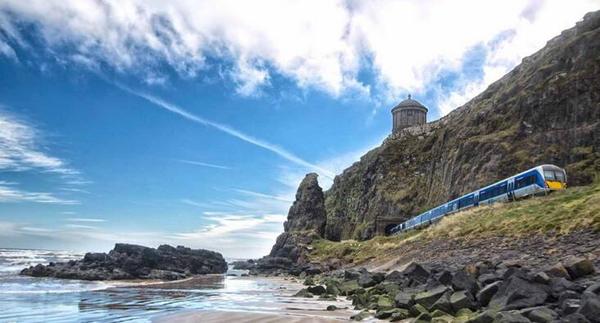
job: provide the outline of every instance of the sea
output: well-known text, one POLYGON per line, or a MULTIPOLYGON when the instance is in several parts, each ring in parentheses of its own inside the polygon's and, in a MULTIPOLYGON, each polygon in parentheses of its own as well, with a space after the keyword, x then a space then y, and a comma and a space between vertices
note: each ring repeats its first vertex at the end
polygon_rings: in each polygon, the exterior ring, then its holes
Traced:
POLYGON ((281 284, 266 280, 259 280, 241 276, 243 271, 230 270, 227 275, 220 275, 205 282, 182 288, 165 288, 159 284, 152 285, 136 282, 95 282, 46 278, 36 278, 18 275, 22 269, 39 263, 60 262, 82 258, 83 254, 74 252, 42 250, 0 248, 0 322, 149 322, 154 318, 182 311, 199 309, 254 312, 276 312, 281 308, 274 304, 282 301, 275 291, 282 289, 281 284))

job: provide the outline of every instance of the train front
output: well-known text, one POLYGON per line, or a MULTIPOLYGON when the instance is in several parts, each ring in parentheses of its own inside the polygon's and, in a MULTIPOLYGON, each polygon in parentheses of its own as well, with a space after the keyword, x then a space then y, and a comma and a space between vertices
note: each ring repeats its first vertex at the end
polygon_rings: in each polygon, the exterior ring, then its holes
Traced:
POLYGON ((544 179, 546 186, 546 188, 552 191, 557 190, 562 190, 567 188, 567 178, 565 170, 557 166, 553 165, 543 165, 542 167, 544 179))

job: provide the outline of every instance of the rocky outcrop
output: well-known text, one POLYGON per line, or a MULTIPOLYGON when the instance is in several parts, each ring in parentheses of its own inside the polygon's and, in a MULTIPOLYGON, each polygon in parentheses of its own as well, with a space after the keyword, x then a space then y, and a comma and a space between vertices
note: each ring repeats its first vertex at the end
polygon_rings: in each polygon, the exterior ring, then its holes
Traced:
POLYGON ((284 232, 277 239, 269 255, 258 260, 255 268, 257 272, 270 273, 281 271, 297 273, 307 268, 308 261, 306 256, 308 252, 308 246, 316 239, 322 238, 324 231, 326 222, 326 218, 324 202, 324 195, 322 190, 318 183, 317 174, 311 173, 305 176, 300 185, 297 191, 295 200, 289 211, 287 220, 284 224, 284 232))
POLYGON ((175 247, 167 245, 161 245, 156 249, 137 245, 125 244, 116 244, 113 250, 108 253, 87 253, 82 260, 59 263, 51 263, 47 265, 39 264, 23 270, 20 274, 37 277, 51 277, 67 279, 96 280, 152 279, 165 280, 173 280, 180 279, 194 275, 207 274, 220 274, 226 272, 227 264, 220 253, 201 249, 192 249, 181 246, 175 247))
POLYGON ((305 283, 308 287, 297 292, 295 296, 311 298, 317 296, 321 299, 332 299, 338 296, 345 296, 352 300, 355 309, 362 311, 350 318, 354 320, 362 320, 372 317, 397 321, 413 318, 409 322, 525 322, 600 322, 600 277, 591 261, 586 258, 574 258, 550 267, 563 267, 567 271, 575 269, 577 278, 551 277, 548 273, 550 269, 539 271, 514 262, 480 262, 451 270, 440 265, 411 263, 402 270, 389 273, 385 276, 381 273, 352 269, 331 272, 326 276, 306 278, 305 283))
POLYGON ((600 60, 600 11, 586 15, 583 21, 548 42, 544 48, 526 59, 517 67, 468 103, 439 120, 426 125, 406 129, 389 137, 381 146, 371 151, 335 179, 333 185, 325 194, 326 219, 325 238, 336 241, 343 239, 367 239, 374 235, 378 219, 392 216, 402 221, 431 207, 499 179, 540 164, 551 163, 567 168, 570 186, 590 183, 600 168, 600 60))

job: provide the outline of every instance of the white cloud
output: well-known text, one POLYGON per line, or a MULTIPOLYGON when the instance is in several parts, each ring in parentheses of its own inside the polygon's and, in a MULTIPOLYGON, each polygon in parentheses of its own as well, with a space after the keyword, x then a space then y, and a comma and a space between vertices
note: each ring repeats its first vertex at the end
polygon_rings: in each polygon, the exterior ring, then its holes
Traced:
POLYGON ((0 202, 30 202, 46 204, 53 204, 70 205, 79 204, 78 200, 67 199, 61 198, 52 193, 48 192, 34 192, 26 191, 15 188, 10 185, 6 185, 0 182, 0 202))
POLYGON ((17 170, 35 169, 69 175, 76 175, 80 173, 68 167, 66 162, 43 151, 41 143, 42 139, 39 132, 36 128, 24 121, 16 118, 1 110, 0 111, 0 169, 17 170))
POLYGON ((48 46, 69 51, 67 58, 95 70, 100 62, 119 71, 139 72, 147 84, 164 84, 166 75, 157 75, 157 66, 166 63, 184 77, 194 77, 210 67, 207 58, 217 58, 224 76, 234 83, 240 95, 257 95, 262 87, 269 86, 271 77, 275 73, 285 76, 302 88, 316 88, 335 96, 357 88, 364 94, 372 93, 370 87, 359 81, 359 71, 370 68, 377 81, 380 94, 389 100, 406 91, 422 92, 445 71, 459 72, 463 67, 465 55, 476 46, 482 46, 487 54, 483 64, 484 75, 445 91, 458 91, 458 95, 439 94, 444 113, 487 86, 498 75, 505 73, 523 58, 542 46, 548 39, 571 26, 587 12, 600 8, 599 0, 530 0, 500 0, 490 1, 468 0, 440 1, 330 1, 262 0, 241 2, 232 0, 215 1, 98 1, 86 0, 36 1, 5 0, 0 3, 0 27, 7 39, 21 46, 27 46, 18 27, 18 23, 33 23, 48 46), (502 35, 508 32, 513 36, 502 39, 502 35))

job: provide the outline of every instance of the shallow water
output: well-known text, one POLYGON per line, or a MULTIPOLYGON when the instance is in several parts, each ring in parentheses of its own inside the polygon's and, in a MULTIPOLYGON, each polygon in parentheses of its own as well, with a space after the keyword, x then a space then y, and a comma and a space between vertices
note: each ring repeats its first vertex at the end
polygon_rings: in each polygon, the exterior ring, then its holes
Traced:
POLYGON ((217 275, 183 284, 142 285, 138 283, 126 286, 122 283, 104 282, 91 282, 19 276, 18 273, 21 269, 33 264, 81 258, 82 254, 39 250, 0 249, 0 322, 146 322, 155 316, 183 310, 200 309, 266 312, 281 310, 281 302, 287 302, 281 294, 280 284, 272 281, 240 277, 233 277, 217 275))

